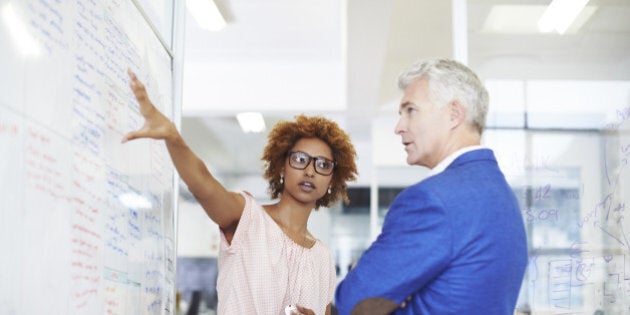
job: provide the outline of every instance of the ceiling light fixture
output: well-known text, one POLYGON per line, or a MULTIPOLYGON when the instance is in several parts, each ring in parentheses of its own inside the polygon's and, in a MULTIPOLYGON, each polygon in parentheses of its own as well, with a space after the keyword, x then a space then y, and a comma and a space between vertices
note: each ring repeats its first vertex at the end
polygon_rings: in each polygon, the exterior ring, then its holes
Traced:
POLYGON ((236 115, 236 117, 243 132, 248 133, 252 132, 255 133, 260 133, 264 131, 266 127, 262 114, 258 112, 243 112, 236 115))
POLYGON ((186 5, 191 15, 193 16, 200 28, 211 31, 218 31, 222 29, 226 26, 226 21, 213 0, 186 0, 186 5))
POLYGON ((534 34, 539 33, 536 24, 547 6, 537 5, 493 5, 490 10, 482 28, 482 32, 494 34, 534 34))
POLYGON ((589 0, 553 0, 549 5, 541 17, 538 22, 538 27, 540 31, 545 33, 555 31, 559 34, 564 34, 569 27, 584 8, 589 0))

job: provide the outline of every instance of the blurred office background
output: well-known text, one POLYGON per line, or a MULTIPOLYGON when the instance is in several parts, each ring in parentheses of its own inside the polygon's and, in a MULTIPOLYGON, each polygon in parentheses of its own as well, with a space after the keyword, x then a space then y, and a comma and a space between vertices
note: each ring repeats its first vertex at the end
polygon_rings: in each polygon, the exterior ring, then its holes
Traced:
MULTIPOLYGON (((522 206, 530 243, 530 263, 518 304, 519 310, 536 314, 589 314, 601 310, 614 315, 630 307, 625 278, 625 250, 617 229, 608 228, 614 215, 600 219, 597 228, 591 224, 603 209, 616 214, 617 223, 623 219, 624 181, 615 179, 628 177, 627 158, 630 100, 630 0, 564 1, 583 4, 563 26, 541 25, 540 20, 551 0, 463 0, 441 1, 417 0, 268 0, 264 1, 214 0, 226 24, 211 30, 202 28, 191 14, 189 0, 184 43, 183 100, 181 130, 186 140, 227 188, 249 190, 261 203, 268 202, 260 157, 268 132, 275 122, 301 113, 325 115, 334 119, 350 134, 358 152, 359 179, 349 187, 351 203, 313 212, 310 223, 311 232, 330 246, 336 260, 339 280, 378 234, 389 203, 401 189, 422 179, 427 170, 406 165, 400 138, 393 133, 400 94, 396 86, 397 75, 412 62, 427 57, 450 57, 465 62, 483 78, 490 92, 491 104, 483 144, 493 148, 522 206), (246 132, 236 118, 243 112, 260 112, 266 127, 260 132, 246 132)), ((215 302, 212 281, 216 281, 216 259, 220 238, 217 228, 181 184, 179 205, 178 282, 183 299, 189 305, 193 290, 205 290, 204 307, 210 310, 215 302)))

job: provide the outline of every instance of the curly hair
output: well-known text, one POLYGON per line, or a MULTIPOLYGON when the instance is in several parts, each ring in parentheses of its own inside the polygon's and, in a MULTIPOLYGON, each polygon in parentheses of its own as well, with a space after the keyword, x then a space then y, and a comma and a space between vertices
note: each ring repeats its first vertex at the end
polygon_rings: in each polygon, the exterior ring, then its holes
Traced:
POLYGON ((343 131, 335 122, 320 116, 314 116, 296 115, 294 121, 281 121, 277 123, 268 135, 268 142, 260 159, 265 162, 265 168, 263 176, 269 183, 268 192, 273 200, 282 193, 283 186, 280 182, 280 174, 285 164, 287 154, 301 138, 317 138, 327 143, 332 148, 333 158, 337 163, 331 179, 331 192, 316 201, 315 210, 322 206, 329 207, 341 198, 348 205, 347 186, 346 182, 355 181, 358 174, 355 162, 356 152, 348 134, 343 131))

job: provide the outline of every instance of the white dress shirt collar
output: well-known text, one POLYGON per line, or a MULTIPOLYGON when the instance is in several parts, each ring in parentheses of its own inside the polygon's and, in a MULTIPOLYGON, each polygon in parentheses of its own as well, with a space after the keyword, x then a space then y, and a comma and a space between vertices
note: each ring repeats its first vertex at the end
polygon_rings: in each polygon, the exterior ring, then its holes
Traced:
POLYGON ((445 170, 454 160, 463 154, 471 151, 486 148, 480 145, 475 145, 471 146, 464 147, 454 152, 448 156, 439 163, 432 169, 428 173, 427 177, 433 176, 438 174, 445 170))

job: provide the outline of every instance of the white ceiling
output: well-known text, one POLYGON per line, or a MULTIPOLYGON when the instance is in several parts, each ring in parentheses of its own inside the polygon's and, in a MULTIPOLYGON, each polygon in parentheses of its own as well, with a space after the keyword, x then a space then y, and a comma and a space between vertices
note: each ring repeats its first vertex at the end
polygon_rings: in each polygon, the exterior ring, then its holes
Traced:
MULTIPOLYGON (((484 32, 484 22, 493 5, 546 5, 551 1, 521 0, 464 0, 442 1, 418 0, 268 0, 262 1, 240 0, 216 0, 228 23, 226 28, 218 32, 209 32, 198 29, 192 17, 187 17, 184 64, 182 133, 192 147, 215 171, 224 174, 261 174, 259 159, 267 134, 243 134, 234 116, 239 111, 259 111, 264 113, 268 129, 278 120, 289 118, 298 113, 321 114, 331 117, 349 132, 359 151, 359 167, 368 168, 379 159, 402 160, 402 147, 390 151, 391 157, 374 154, 375 140, 399 143, 393 133, 396 105, 400 94, 396 87, 396 77, 403 68, 416 60, 428 57, 454 57, 454 51, 467 53, 467 63, 486 80, 630 80, 630 0, 590 0, 589 5, 597 6, 595 13, 577 33, 562 36, 551 34, 505 34, 484 32), (463 12, 468 21, 458 19, 453 23, 453 11, 463 12)), ((359 169, 362 175, 370 172, 359 169)))

